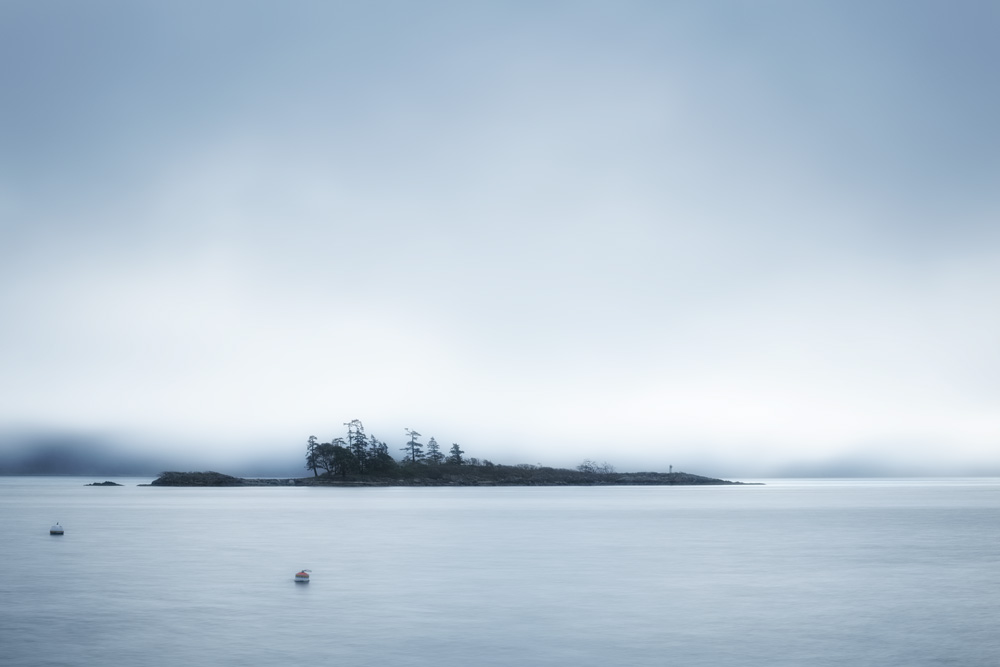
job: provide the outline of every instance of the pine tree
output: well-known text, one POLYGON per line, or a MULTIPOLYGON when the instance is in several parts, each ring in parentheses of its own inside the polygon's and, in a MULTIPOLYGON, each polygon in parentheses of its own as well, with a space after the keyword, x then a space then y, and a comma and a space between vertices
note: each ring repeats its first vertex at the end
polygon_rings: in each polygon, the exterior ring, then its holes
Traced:
POLYGON ((367 468, 368 472, 383 473, 387 473, 395 468, 397 464, 395 460, 389 453, 387 444, 379 440, 374 435, 370 435, 368 441, 368 449, 366 454, 367 468))
POLYGON ((465 452, 459 448, 459 444, 454 442, 450 450, 450 454, 447 459, 448 464, 461 465, 465 462, 464 461, 461 455, 465 452))
POLYGON ((440 464, 445 459, 444 455, 440 452, 438 443, 434 437, 431 437, 427 444, 427 451, 426 458, 432 463, 436 465, 440 464))
POLYGON ((410 440, 402 450, 408 453, 408 457, 413 464, 424 458, 423 449, 423 445, 416 440, 421 434, 408 428, 404 430, 410 436, 410 440))
POLYGON ((361 420, 355 419, 350 422, 344 424, 348 429, 347 447, 356 458, 359 471, 363 473, 367 468, 367 441, 361 420))
POLYGON ((318 468, 320 467, 318 462, 319 452, 319 445, 316 436, 310 436, 308 439, 306 459, 306 469, 314 472, 314 476, 318 476, 318 468))

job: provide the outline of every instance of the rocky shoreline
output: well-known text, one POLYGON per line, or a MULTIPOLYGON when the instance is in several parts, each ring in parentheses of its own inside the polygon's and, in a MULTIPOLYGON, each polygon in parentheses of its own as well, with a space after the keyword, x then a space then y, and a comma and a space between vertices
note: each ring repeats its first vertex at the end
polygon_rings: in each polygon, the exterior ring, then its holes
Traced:
POLYGON ((212 471, 196 472, 165 472, 147 486, 200 487, 293 486, 326 486, 349 487, 376 486, 599 486, 632 485, 742 485, 747 483, 723 480, 681 472, 662 473, 650 472, 628 473, 583 473, 576 471, 553 469, 526 470, 512 467, 511 471, 500 470, 472 471, 466 474, 402 478, 368 477, 332 478, 326 476, 295 478, 240 478, 212 471))

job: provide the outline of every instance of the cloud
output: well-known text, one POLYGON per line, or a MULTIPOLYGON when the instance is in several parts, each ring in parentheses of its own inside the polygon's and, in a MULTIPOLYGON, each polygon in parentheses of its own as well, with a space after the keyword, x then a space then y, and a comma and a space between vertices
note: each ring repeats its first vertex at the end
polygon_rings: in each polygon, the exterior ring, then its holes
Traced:
POLYGON ((664 449, 717 460, 820 458, 901 442, 931 442, 964 460, 994 457, 998 320, 989 305, 998 283, 995 178, 997 89, 988 84, 995 11, 971 6, 942 17, 931 6, 904 12, 826 5, 663 7, 644 4, 468 7, 449 3, 321 8, 294 2, 286 7, 73 7, 64 15, 8 7, 0 55, 26 64, 1 80, 11 92, 0 128, 0 306, 5 311, 1 423, 96 429, 228 447, 298 440, 357 416, 386 440, 410 426, 502 456, 610 458, 659 461, 664 449))

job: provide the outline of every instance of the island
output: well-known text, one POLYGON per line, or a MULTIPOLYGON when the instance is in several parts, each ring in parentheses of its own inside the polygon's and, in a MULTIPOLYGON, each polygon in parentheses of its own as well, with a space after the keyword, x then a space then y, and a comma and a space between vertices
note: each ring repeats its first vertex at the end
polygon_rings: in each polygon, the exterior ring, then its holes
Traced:
POLYGON ((460 470, 446 470, 447 466, 423 470, 421 475, 403 476, 347 475, 336 477, 326 475, 296 478, 242 478, 213 471, 193 472, 170 471, 161 473, 149 486, 191 487, 301 486, 323 486, 346 487, 375 486, 601 486, 624 485, 743 485, 748 483, 718 479, 682 472, 659 473, 655 472, 618 473, 595 472, 523 465, 517 466, 493 465, 486 467, 465 467, 460 470))
POLYGON ((99 482, 84 485, 87 486, 124 486, 121 484, 110 481, 99 482))
POLYGON ((346 437, 335 437, 322 443, 313 435, 306 442, 305 467, 313 475, 293 478, 247 479, 213 471, 191 472, 165 471, 148 486, 195 487, 292 486, 511 486, 738 485, 746 484, 683 472, 674 472, 671 465, 669 472, 619 472, 610 464, 586 459, 574 469, 557 468, 536 464, 504 465, 469 456, 457 442, 445 451, 432 436, 425 444, 420 441, 421 434, 411 429, 404 429, 409 439, 401 450, 405 454, 400 461, 392 456, 388 444, 366 432, 361 420, 355 419, 344 424, 347 428, 346 437))

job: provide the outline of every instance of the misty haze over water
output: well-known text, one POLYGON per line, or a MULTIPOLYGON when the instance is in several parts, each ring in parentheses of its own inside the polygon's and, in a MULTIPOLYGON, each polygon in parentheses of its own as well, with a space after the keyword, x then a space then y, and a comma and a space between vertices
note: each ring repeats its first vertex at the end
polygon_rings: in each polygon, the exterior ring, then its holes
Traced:
POLYGON ((814 2, 462 2, 451 0, 346 2, 52 3, 10 0, 0 10, 0 127, 0 451, 16 435, 98 437, 137 456, 183 467, 247 461, 297 461, 310 434, 324 441, 355 417, 388 444, 411 428, 495 461, 572 467, 584 459, 609 460, 621 470, 681 468, 721 476, 809 474, 996 474, 1000 466, 999 309, 992 307, 1000 290, 1000 83, 1000 10, 996 3, 814 2))
MULTIPOLYGON (((195 470, 212 469, 243 477, 300 477, 312 474, 304 466, 305 447, 278 447, 275 451, 213 452, 210 448, 199 450, 127 446, 99 436, 77 436, 64 434, 34 435, 19 434, 0 439, 0 475, 155 475, 166 470, 195 470)), ((966 465, 946 460, 939 465, 884 459, 861 453, 811 461, 792 458, 779 463, 765 463, 743 460, 719 460, 710 455, 684 457, 674 469, 705 475, 735 479, 770 477, 805 478, 968 476, 1000 475, 1000 468, 989 465, 966 465)), ((609 461, 620 472, 657 471, 645 461, 630 459, 626 453, 622 458, 609 461)), ((562 456, 559 467, 574 468, 581 460, 562 456)), ((493 462, 509 465, 528 462, 500 459, 493 462)))

